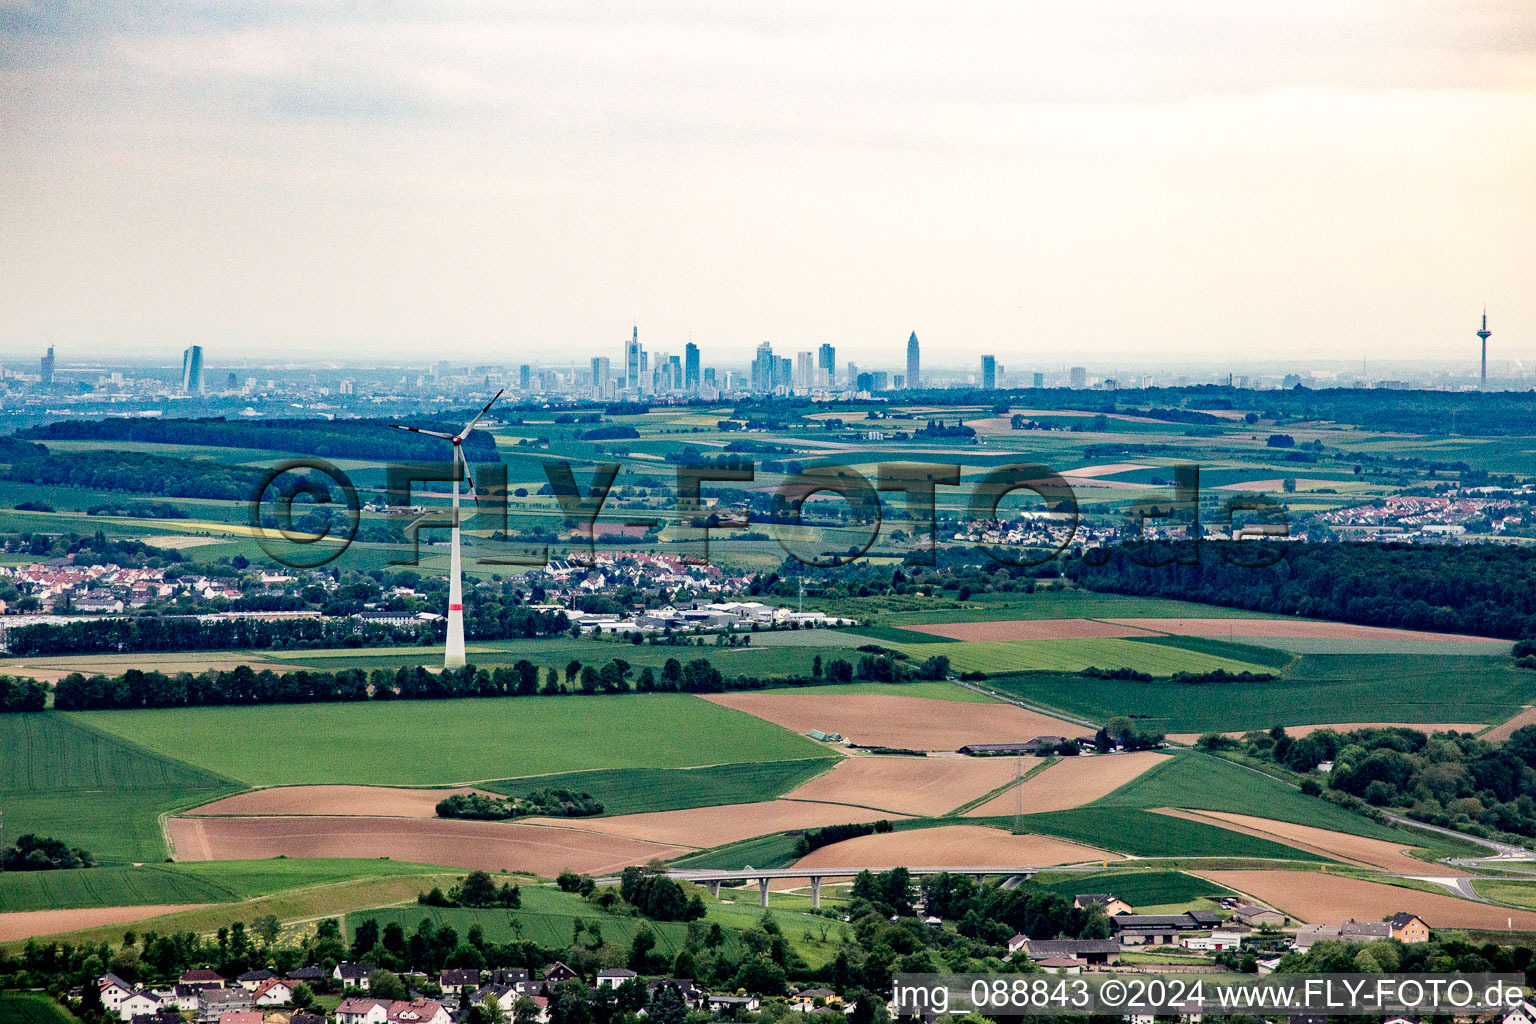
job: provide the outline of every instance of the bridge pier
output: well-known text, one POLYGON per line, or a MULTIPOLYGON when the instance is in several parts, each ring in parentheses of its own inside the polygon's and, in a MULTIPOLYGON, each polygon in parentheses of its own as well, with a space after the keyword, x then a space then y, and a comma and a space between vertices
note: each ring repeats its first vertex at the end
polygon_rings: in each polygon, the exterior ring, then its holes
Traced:
POLYGON ((719 898, 721 886, 721 882, 717 880, 706 883, 713 897, 717 899, 719 898))
POLYGON ((770 878, 764 877, 759 879, 760 893, 760 905, 766 909, 769 905, 769 890, 770 878))
POLYGON ((821 885, 822 879, 816 875, 811 878, 811 891, 813 908, 819 908, 821 905, 821 885))

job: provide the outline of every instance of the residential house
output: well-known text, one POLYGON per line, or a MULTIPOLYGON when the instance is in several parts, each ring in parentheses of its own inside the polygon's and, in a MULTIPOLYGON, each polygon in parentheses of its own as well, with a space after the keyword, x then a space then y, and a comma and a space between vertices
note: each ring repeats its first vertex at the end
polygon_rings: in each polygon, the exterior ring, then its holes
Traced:
POLYGON ((1336 925, 1306 925, 1298 929, 1292 947, 1298 952, 1307 953, 1316 942, 1327 941, 1337 941, 1340 937, 1340 928, 1336 925))
POLYGON ((655 978, 647 981, 647 1002, 653 1002, 664 988, 669 987, 675 989, 686 1005, 696 1007, 700 1005, 704 996, 704 992, 696 987, 692 979, 682 978, 655 978))
POLYGON ((256 1006, 277 1006, 286 1005, 292 1002, 293 994, 291 984, 281 979, 273 978, 265 981, 253 991, 253 1001, 256 1006))
POLYGON ((232 1011, 222 1013, 219 1018, 218 1024, 264 1024, 263 1015, 257 1011, 232 1011))
POLYGON ((562 982, 580 977, 576 972, 561 962, 556 961, 544 968, 543 979, 547 985, 556 985, 562 982))
POLYGON ((355 988, 366 992, 369 988, 369 977, 377 967, 377 963, 367 962, 339 963, 332 973, 332 977, 345 988, 355 988))
POLYGON ((442 1004, 434 1001, 396 1001, 390 1004, 386 1019, 386 1024, 453 1024, 453 1017, 442 1004))
POLYGON ((1191 936, 1184 939, 1181 944, 1187 949, 1212 951, 1236 949, 1240 947, 1243 940, 1252 934, 1252 929, 1238 923, 1230 923, 1216 926, 1208 936, 1191 936))
POLYGON ((833 990, 821 987, 800 990, 791 998, 790 1009, 802 1013, 816 1012, 828 1008, 836 1009, 842 1007, 842 1000, 833 990))
POLYGON ((1391 937, 1407 944, 1430 941, 1430 928, 1423 919, 1409 912, 1398 912, 1387 921, 1391 928, 1391 937))
POLYGON ((514 986, 493 984, 486 985, 475 991, 471 997, 471 1002, 476 1005, 483 1005, 487 999, 494 999, 504 1012, 510 1013, 519 994, 514 986))
POLYGON ((240 986, 254 992, 262 983, 277 977, 276 973, 267 969, 257 969, 239 975, 235 980, 240 986))
POLYGON ((136 988, 114 973, 108 972, 100 977, 97 982, 102 1006, 108 1011, 114 1013, 119 1012, 122 1003, 136 992, 136 988))
POLYGON ((1278 926, 1284 924, 1286 919, 1284 914, 1273 909, 1245 902, 1236 904, 1232 909, 1240 922, 1251 927, 1266 925, 1278 926))
POLYGON ((224 1013, 231 1012, 249 1011, 254 1009, 253 994, 239 986, 231 988, 205 988, 200 991, 197 1018, 198 1024, 217 1024, 224 1013))
POLYGON ((322 1015, 301 1012, 291 1014, 289 1018, 289 1024, 327 1024, 326 1018, 322 1015))
POLYGON ((162 1007, 194 1013, 199 1010, 201 989, 193 985, 176 984, 169 989, 157 991, 162 1007))
POLYGON ((134 1016, 145 1015, 155 1015, 160 1009, 159 1000, 154 997, 146 991, 136 991, 119 1001, 117 1013, 121 1021, 130 1021, 134 1016))
POLYGON ((214 988, 223 987, 225 979, 216 972, 209 969, 194 969, 184 973, 179 980, 180 984, 195 986, 201 988, 214 988))
POLYGON ((636 972, 623 968, 606 968, 598 971, 596 978, 596 987, 605 987, 616 989, 629 980, 638 977, 636 972))
POLYGON ((135 1015, 131 1020, 130 1024, 185 1024, 179 1012, 163 1009, 153 1014, 135 1015))
POLYGON ((322 967, 311 965, 289 972, 286 976, 286 980, 293 982, 301 982, 311 986, 324 983, 327 976, 322 967))
POLYGON ((1074 897, 1074 906, 1080 909, 1088 909, 1094 907, 1101 907, 1108 916, 1112 916, 1132 912, 1132 906, 1123 900, 1110 894, 1094 893, 1096 894, 1080 894, 1074 897))
POLYGON ((759 997, 748 995, 707 994, 704 1000, 704 1007, 709 1010, 726 1015, 730 1019, 738 1019, 741 1014, 756 1012, 760 1009, 761 1003, 759 997))
POLYGON ((481 978, 479 969, 445 969, 440 972, 439 983, 443 993, 448 994, 462 995, 465 991, 473 992, 479 989, 481 985, 481 978))
POLYGON ((1519 1005, 1513 1008, 1504 1015, 1501 1024, 1536 1024, 1536 1004, 1529 1000, 1523 1000, 1519 1005))
POLYGON ((524 969, 496 969, 491 972, 490 984, 495 985, 511 986, 518 994, 527 994, 530 980, 529 970, 524 969))
POLYGON ((337 1024, 384 1024, 391 1001, 364 997, 352 997, 343 1000, 339 1005, 336 1012, 337 1024))

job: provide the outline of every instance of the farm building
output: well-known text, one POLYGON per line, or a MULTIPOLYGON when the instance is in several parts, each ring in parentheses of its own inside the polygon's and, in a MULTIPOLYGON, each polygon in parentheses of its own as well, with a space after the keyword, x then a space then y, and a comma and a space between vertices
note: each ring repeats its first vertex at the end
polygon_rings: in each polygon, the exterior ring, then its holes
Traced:
POLYGON ((1079 894, 1074 897, 1074 907, 1081 909, 1088 909, 1094 907, 1101 907, 1107 916, 1114 916, 1131 912, 1132 906, 1119 898, 1110 894, 1096 893, 1098 894, 1079 894))
POLYGON ((834 732, 825 732, 815 729, 811 729, 805 734, 810 738, 819 742, 836 743, 844 743, 844 738, 841 734, 834 732))
POLYGON ((1088 964, 1098 965, 1119 963, 1121 951, 1119 943, 1112 939, 1092 940, 1034 940, 1020 933, 1008 941, 1010 958, 1014 953, 1021 952, 1033 961, 1060 957, 1080 959, 1088 964))

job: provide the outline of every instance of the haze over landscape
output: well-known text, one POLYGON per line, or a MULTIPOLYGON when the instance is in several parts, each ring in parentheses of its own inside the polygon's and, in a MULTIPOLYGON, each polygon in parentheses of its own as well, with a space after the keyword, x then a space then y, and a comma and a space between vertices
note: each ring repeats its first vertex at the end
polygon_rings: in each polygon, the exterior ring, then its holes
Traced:
POLYGON ((1496 358, 1529 358, 1536 299, 1530 244, 1536 223, 1536 20, 1523 0, 1411 3, 1096 3, 1068 8, 900 3, 858 9, 797 2, 749 12, 702 4, 389 3, 63 4, 0 2, 0 306, 0 351, 33 358, 48 339, 70 352, 171 357, 193 342, 268 357, 541 360, 618 345, 631 322, 673 349, 688 339, 745 357, 764 338, 786 351, 830 342, 862 362, 888 352, 913 328, 960 366, 989 351, 1011 366, 1099 358, 1430 359, 1473 350, 1474 316, 1492 306, 1496 358))

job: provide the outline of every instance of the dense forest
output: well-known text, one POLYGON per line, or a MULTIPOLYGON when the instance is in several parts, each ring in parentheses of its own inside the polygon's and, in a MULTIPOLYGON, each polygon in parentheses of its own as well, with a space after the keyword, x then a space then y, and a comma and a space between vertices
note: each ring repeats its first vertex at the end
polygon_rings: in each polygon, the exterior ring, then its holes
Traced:
MULTIPOLYGON (((1199 746, 1210 751, 1232 750, 1303 773, 1311 773, 1320 763, 1333 762, 1325 776, 1327 788, 1359 798, 1372 805, 1391 809, 1426 823, 1485 836, 1500 833, 1536 838, 1536 725, 1517 729, 1504 744, 1494 745, 1465 734, 1423 732, 1408 728, 1363 728, 1342 733, 1320 728, 1299 739, 1288 736, 1282 727, 1247 734, 1240 740, 1212 734, 1200 738, 1199 746)), ((1302 789, 1317 794, 1323 789, 1316 777, 1303 778, 1302 789)))
POLYGON ((45 486, 64 486, 84 488, 94 491, 121 491, 165 496, 231 500, 248 500, 264 475, 262 470, 236 466, 227 466, 201 459, 181 459, 138 452, 104 451, 67 452, 54 454, 44 451, 14 458, 0 470, 0 479, 45 486))
MULTIPOLYGON (((392 429, 380 419, 281 419, 229 420, 217 417, 188 419, 118 418, 58 421, 26 430, 16 436, 37 440, 75 440, 156 443, 258 450, 310 456, 418 462, 445 461, 445 445, 440 439, 392 429)), ((468 461, 496 461, 495 442, 488 432, 474 430, 461 445, 468 461)), ((473 415, 466 413, 462 418, 412 419, 409 425, 452 433, 473 415)))
POLYGON ((1122 545, 1101 566, 1080 558, 1059 559, 1063 572, 1077 584, 1092 590, 1180 599, 1224 606, 1372 625, 1517 639, 1536 636, 1536 551, 1525 547, 1484 545, 1332 544, 1291 543, 1284 546, 1285 557, 1269 568, 1250 568, 1227 560, 1247 560, 1255 545, 1208 541, 1200 543, 1198 564, 1154 564, 1172 555, 1173 547, 1144 544, 1122 545))

